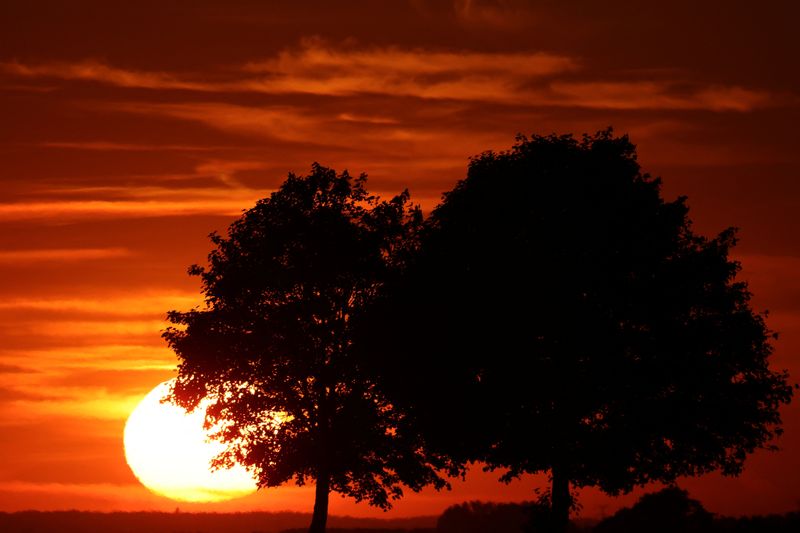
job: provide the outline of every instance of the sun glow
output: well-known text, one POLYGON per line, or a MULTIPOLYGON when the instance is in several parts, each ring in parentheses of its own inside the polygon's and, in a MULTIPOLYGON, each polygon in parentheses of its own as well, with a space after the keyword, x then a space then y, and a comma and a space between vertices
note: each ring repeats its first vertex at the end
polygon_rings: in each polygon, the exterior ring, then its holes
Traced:
POLYGON ((198 502, 220 501, 244 496, 256 491, 256 483, 252 475, 240 466, 225 470, 210 471, 210 460, 223 449, 223 444, 209 440, 203 426, 205 410, 202 405, 192 413, 188 414, 180 407, 159 401, 166 395, 173 380, 160 384, 144 397, 128 418, 124 432, 124 443, 127 462, 140 482, 151 491, 174 500, 198 502))

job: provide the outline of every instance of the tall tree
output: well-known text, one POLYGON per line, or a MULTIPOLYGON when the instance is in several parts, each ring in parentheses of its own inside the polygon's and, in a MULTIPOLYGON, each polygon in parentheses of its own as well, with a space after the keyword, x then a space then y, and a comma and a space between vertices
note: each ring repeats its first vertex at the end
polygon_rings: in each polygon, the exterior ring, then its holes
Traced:
POLYGON ((427 444, 461 461, 480 460, 492 468, 507 468, 506 480, 525 473, 549 472, 552 482, 549 494, 555 531, 565 529, 573 500, 569 487, 595 486, 612 495, 627 491, 638 485, 717 470, 738 475, 748 454, 761 447, 772 448, 772 438, 781 433, 780 406, 790 401, 792 390, 785 373, 767 367, 773 336, 761 314, 752 311, 747 284, 736 279, 740 266, 728 256, 736 242, 733 228, 711 239, 693 232, 685 197, 665 202, 660 193, 660 180, 641 172, 634 147, 626 136, 615 138, 610 130, 578 140, 570 136, 521 137, 508 152, 487 152, 471 160, 467 177, 443 198, 428 220, 415 257, 369 319, 361 346, 368 353, 378 340, 402 333, 416 350, 375 361, 398 405, 407 405, 416 424, 425 431, 427 444))
POLYGON ((311 532, 325 531, 330 490, 383 508, 402 495, 401 483, 416 491, 427 484, 446 485, 437 470, 445 464, 426 455, 402 416, 363 373, 351 353, 351 317, 362 310, 376 296, 397 248, 421 220, 418 210, 410 206, 407 192, 385 202, 367 193, 364 174, 357 178, 314 164, 308 177, 290 175, 283 185, 267 198, 261 200, 230 226, 227 236, 211 235, 215 249, 209 254, 207 267, 191 266, 190 274, 201 277, 206 307, 168 314, 173 324, 163 335, 179 358, 178 377, 170 398, 179 405, 192 410, 206 397, 211 400, 206 423, 228 447, 214 462, 218 467, 238 462, 256 473, 259 487, 275 487, 293 479, 299 486, 312 479, 317 484, 311 532))

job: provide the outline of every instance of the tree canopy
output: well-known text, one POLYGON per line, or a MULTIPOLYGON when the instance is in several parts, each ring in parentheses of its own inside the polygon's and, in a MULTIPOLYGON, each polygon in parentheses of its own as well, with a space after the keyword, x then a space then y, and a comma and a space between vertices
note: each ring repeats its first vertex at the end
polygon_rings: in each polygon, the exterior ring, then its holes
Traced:
POLYGON ((402 493, 403 484, 416 491, 427 484, 446 485, 437 470, 445 464, 425 454, 403 417, 360 370, 360 363, 352 357, 352 316, 362 311, 377 295, 398 248, 421 221, 418 210, 410 205, 407 192, 384 202, 366 192, 364 175, 357 178, 315 164, 307 177, 290 175, 280 188, 232 223, 226 236, 212 234, 213 248, 206 267, 192 266, 189 273, 200 277, 206 306, 185 312, 171 311, 168 317, 174 325, 163 334, 180 361, 177 380, 171 395, 173 402, 192 410, 206 397, 211 400, 206 423, 228 447, 214 462, 218 467, 238 462, 256 473, 260 488, 276 486, 293 480, 300 485, 313 480, 317 486, 312 531, 324 531, 329 490, 387 509, 402 493))
POLYGON ((632 142, 607 130, 578 140, 569 135, 521 137, 508 152, 487 152, 472 159, 467 174, 431 214, 404 276, 395 281, 368 321, 362 349, 375 351, 381 338, 402 335, 415 350, 398 349, 375 361, 397 405, 405 405, 426 436, 426 443, 460 461, 476 460, 507 471, 506 480, 524 473, 548 472, 552 480, 551 500, 557 529, 564 529, 572 500, 569 487, 595 486, 612 495, 628 491, 638 485, 719 470, 726 474, 739 474, 747 455, 758 448, 771 447, 773 437, 781 433, 780 406, 790 401, 792 390, 785 373, 767 367, 773 336, 761 314, 752 310, 747 285, 736 278, 741 266, 728 256, 736 241, 734 228, 710 238, 694 232, 684 196, 668 202, 661 195, 660 180, 641 171, 632 142))

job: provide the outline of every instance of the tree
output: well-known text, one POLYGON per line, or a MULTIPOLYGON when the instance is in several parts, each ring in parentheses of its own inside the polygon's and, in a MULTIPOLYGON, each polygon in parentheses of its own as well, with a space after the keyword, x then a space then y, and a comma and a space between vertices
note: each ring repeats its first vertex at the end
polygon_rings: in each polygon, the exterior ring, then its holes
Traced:
POLYGON ((426 444, 458 461, 482 461, 490 468, 506 468, 505 481, 525 473, 548 472, 552 483, 548 494, 556 530, 564 530, 573 500, 569 487, 595 486, 613 495, 656 480, 671 482, 678 477, 718 470, 733 476, 741 471, 746 456, 758 448, 773 448, 772 438, 782 432, 778 407, 789 402, 793 392, 786 373, 768 369, 773 336, 762 315, 751 310, 748 286, 735 278, 740 266, 728 256, 737 239, 732 228, 711 239, 693 232, 685 197, 666 202, 660 195, 660 180, 642 173, 628 136, 615 137, 610 129, 578 140, 569 135, 521 137, 508 152, 487 152, 471 160, 467 177, 450 191, 428 219, 414 255, 401 278, 393 282, 363 329, 362 350, 374 351, 379 339, 401 334, 418 350, 374 360, 396 405, 404 405, 426 436, 426 444))
POLYGON ((394 252, 420 221, 419 210, 410 206, 407 191, 387 202, 367 194, 364 175, 355 179, 315 164, 307 178, 291 175, 276 192, 261 200, 231 225, 226 236, 210 235, 215 248, 209 255, 209 267, 192 266, 189 274, 201 277, 206 307, 185 312, 171 311, 168 317, 174 325, 163 334, 180 361, 171 400, 190 410, 205 398, 210 399, 206 423, 228 447, 213 463, 216 467, 239 463, 256 473, 259 487, 278 486, 293 479, 299 486, 312 479, 317 484, 311 532, 325 531, 330 490, 383 508, 402 495, 401 483, 416 491, 429 483, 441 488, 445 483, 436 470, 445 464, 423 454, 420 445, 401 414, 360 371, 359 364, 351 355, 351 317, 362 310, 375 296, 390 268, 394 252))

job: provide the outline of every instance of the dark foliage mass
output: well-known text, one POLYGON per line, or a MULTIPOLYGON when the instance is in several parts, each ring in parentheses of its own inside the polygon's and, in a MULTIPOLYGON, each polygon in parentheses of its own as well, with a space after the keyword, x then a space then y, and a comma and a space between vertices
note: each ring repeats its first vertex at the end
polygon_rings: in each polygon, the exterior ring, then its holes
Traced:
POLYGON ((782 430, 778 408, 790 400, 792 392, 785 373, 768 368, 772 336, 761 314, 752 311, 747 285, 735 278, 740 266, 728 256, 736 241, 733 228, 709 239, 693 231, 685 198, 667 201, 661 197, 659 180, 642 172, 628 137, 614 137, 610 130, 578 140, 571 136, 521 137, 509 152, 483 154, 471 161, 468 174, 444 199, 428 220, 405 270, 367 320, 362 348, 384 357, 372 359, 395 403, 405 407, 426 436, 428 446, 462 461, 477 460, 508 471, 505 480, 523 473, 549 472, 553 488, 544 498, 552 503, 554 529, 564 529, 571 503, 570 487, 597 486, 611 495, 626 492, 638 485, 717 470, 733 475, 740 473, 747 455, 758 448, 769 447, 782 430), (403 343, 383 345, 385 338, 405 339, 403 343))
MULTIPOLYGON (((746 517, 732 517, 716 516, 705 509, 699 501, 692 499, 686 491, 676 487, 669 487, 658 492, 644 495, 636 504, 629 508, 623 508, 613 515, 599 522, 586 519, 571 521, 567 530, 573 533, 715 533, 737 532, 744 533, 787 533, 800 530, 800 513, 746 517)), ((548 530, 548 516, 542 513, 542 505, 535 502, 502 504, 479 502, 471 502, 449 507, 438 519, 436 533, 534 533, 548 530)))
POLYGON ((481 533, 489 531, 508 532, 522 531, 531 520, 532 510, 535 504, 527 503, 497 503, 474 501, 452 506, 445 510, 438 520, 436 529, 437 533, 481 533))
POLYGON ((659 492, 643 496, 633 507, 620 510, 613 516, 601 522, 592 530, 597 533, 624 533, 636 531, 646 531, 654 533, 669 533, 676 532, 697 533, 711 531, 713 524, 713 515, 704 509, 700 502, 689 497, 687 491, 674 487, 670 487, 659 492))
POLYGON ((800 530, 800 513, 789 513, 782 515, 754 516, 750 517, 732 517, 716 516, 706 510, 700 502, 690 497, 687 491, 674 487, 669 487, 658 492, 644 495, 633 507, 622 509, 612 516, 598 523, 591 531, 595 533, 637 533, 641 532, 664 533, 722 533, 729 532, 752 533, 786 533, 800 530))
POLYGON ((206 421, 229 447, 215 464, 225 466, 235 461, 256 472, 260 487, 275 487, 293 479, 299 486, 312 479, 317 485, 312 531, 324 531, 329 490, 384 508, 402 494, 401 484, 416 490, 428 484, 446 485, 437 471, 446 464, 426 455, 403 419, 352 357, 352 316, 368 306, 378 293, 398 247, 421 221, 418 211, 410 206, 406 192, 387 202, 367 194, 364 175, 355 179, 315 164, 307 177, 291 175, 275 193, 261 201, 230 226, 227 236, 211 235, 215 248, 209 256, 209 267, 193 266, 189 273, 201 277, 206 307, 168 315, 174 325, 163 334, 181 361, 172 400, 192 410, 205 398, 211 401, 206 421))

